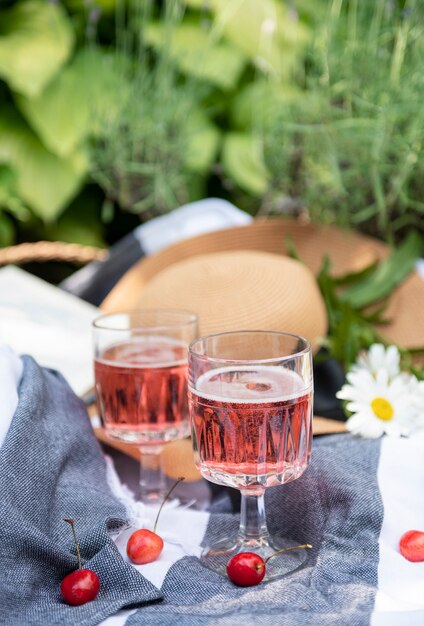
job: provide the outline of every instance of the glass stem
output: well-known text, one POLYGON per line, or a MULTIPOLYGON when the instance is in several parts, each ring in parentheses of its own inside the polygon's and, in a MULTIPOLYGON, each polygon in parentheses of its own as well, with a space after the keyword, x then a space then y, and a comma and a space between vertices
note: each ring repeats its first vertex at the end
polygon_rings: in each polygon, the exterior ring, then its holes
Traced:
POLYGON ((162 454, 162 446, 140 446, 140 498, 142 502, 154 504, 161 503, 163 497, 166 492, 166 479, 163 471, 162 454))
POLYGON ((267 543, 269 535, 266 522, 265 510, 264 493, 256 494, 241 492, 241 511, 240 516, 239 539, 245 544, 252 547, 256 547, 267 543))

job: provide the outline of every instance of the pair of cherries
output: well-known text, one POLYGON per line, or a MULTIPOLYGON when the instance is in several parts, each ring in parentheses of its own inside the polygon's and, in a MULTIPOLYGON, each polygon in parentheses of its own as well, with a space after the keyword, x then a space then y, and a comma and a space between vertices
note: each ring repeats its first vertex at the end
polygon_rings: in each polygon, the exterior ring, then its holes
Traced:
MULTIPOLYGON (((79 548, 74 526, 75 521, 71 519, 65 519, 71 526, 74 537, 78 560, 79 569, 67 575, 61 582, 60 589, 64 601, 70 605, 81 605, 94 600, 100 589, 100 581, 96 573, 89 569, 83 569, 82 566, 79 548)), ((305 545, 287 548, 276 552, 264 560, 259 555, 252 552, 244 552, 237 554, 230 559, 227 565, 227 575, 232 582, 240 586, 253 586, 259 584, 265 576, 267 562, 276 555, 290 550, 304 548, 311 548, 310 543, 305 545)), ((146 564, 157 560, 163 549, 164 544, 163 540, 156 532, 157 523, 163 506, 179 482, 185 479, 180 478, 173 486, 164 499, 159 510, 154 524, 153 531, 146 529, 140 529, 134 532, 130 537, 127 544, 127 555, 134 564, 146 564)), ((412 562, 424 562, 424 531, 410 530, 403 534, 399 543, 399 552, 408 560, 412 562)))
MULTIPOLYGON (((63 600, 68 604, 74 606, 82 605, 95 599, 99 592, 100 588, 100 580, 96 573, 89 569, 83 569, 80 554, 74 526, 75 521, 67 518, 65 521, 71 524, 74 536, 78 559, 79 568, 69 574, 61 581, 60 590, 63 600)), ((145 564, 156 560, 162 551, 163 547, 163 539, 157 534, 147 529, 140 529, 132 534, 127 545, 127 553, 132 562, 139 564, 145 564)))
MULTIPOLYGON (((76 571, 70 573, 63 579, 60 585, 60 591, 63 598, 67 604, 75 606, 84 604, 95 599, 100 589, 100 580, 96 573, 89 569, 82 568, 79 546, 74 526, 76 520, 70 519, 64 519, 64 521, 70 524, 73 532, 79 567, 76 571)), ((153 531, 146 529, 141 529, 134 532, 130 537, 127 544, 127 554, 131 561, 136 564, 146 564, 155 561, 160 555, 163 549, 164 543, 162 538, 155 532, 161 511, 165 503, 175 488, 184 478, 181 477, 176 481, 163 500, 158 512, 154 525, 153 531)))
MULTIPOLYGON (((77 552, 79 568, 69 574, 61 581, 60 590, 63 600, 68 604, 74 606, 82 605, 95 599, 99 592, 100 588, 100 580, 96 573, 89 569, 82 568, 81 560, 78 543, 74 527, 75 520, 67 519, 65 521, 71 524, 74 535, 74 539, 77 552)), ((162 551, 164 545, 163 540, 156 532, 145 529, 140 529, 132 534, 127 545, 127 553, 132 562, 139 564, 145 564, 155 561, 159 556, 162 551)))

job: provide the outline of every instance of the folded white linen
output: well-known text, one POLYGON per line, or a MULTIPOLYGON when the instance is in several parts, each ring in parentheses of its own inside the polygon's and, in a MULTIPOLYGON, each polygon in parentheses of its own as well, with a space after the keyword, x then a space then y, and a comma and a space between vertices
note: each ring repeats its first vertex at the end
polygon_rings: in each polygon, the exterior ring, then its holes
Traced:
POLYGON ((409 438, 384 438, 382 443, 377 476, 379 488, 383 500, 384 514, 379 540, 378 590, 371 622, 372 626, 416 626, 424 624, 424 562, 418 563, 409 562, 400 554, 398 548, 400 537, 408 530, 424 530, 424 499, 423 495, 424 475, 424 434, 422 430, 409 438))

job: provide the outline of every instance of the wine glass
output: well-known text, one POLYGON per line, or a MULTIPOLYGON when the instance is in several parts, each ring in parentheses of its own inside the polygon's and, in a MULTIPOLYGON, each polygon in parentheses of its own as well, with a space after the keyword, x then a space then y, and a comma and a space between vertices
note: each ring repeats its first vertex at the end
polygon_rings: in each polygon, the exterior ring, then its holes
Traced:
POLYGON ((187 399, 187 347, 197 334, 197 317, 193 313, 179 310, 157 309, 113 313, 100 316, 94 321, 95 367, 95 384, 100 414, 106 435, 110 438, 139 446, 141 454, 140 477, 140 498, 144 503, 158 504, 166 491, 166 482, 162 466, 162 450, 165 443, 184 438, 190 434, 189 414, 187 399))
POLYGON ((270 534, 267 528, 264 495, 266 489, 297 479, 302 475, 309 463, 311 454, 313 381, 311 347, 306 339, 292 334, 267 331, 238 331, 212 335, 195 339, 189 347, 189 367, 188 378, 193 447, 196 465, 205 479, 218 484, 239 489, 241 493, 241 507, 240 524, 237 536, 224 538, 204 548, 201 558, 204 565, 223 574, 228 560, 237 553, 246 551, 258 553, 264 560, 279 550, 286 550, 267 562, 267 579, 278 577, 296 570, 306 562, 308 552, 303 548, 297 548, 299 541, 270 534))

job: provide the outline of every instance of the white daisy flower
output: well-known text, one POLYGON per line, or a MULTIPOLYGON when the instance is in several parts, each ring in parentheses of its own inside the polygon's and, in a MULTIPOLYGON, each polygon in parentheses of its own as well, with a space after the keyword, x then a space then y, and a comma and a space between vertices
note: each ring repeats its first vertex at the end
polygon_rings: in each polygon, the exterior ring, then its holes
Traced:
POLYGON ((347 382, 336 395, 341 399, 347 401, 346 407, 353 415, 346 421, 346 427, 350 432, 370 438, 378 438, 385 433, 394 436, 408 436, 416 427, 415 420, 417 412, 414 403, 415 394, 411 394, 408 382, 404 375, 399 375, 391 378, 387 369, 379 369, 374 374, 366 368, 358 368, 347 374, 347 382))
POLYGON ((400 354, 398 349, 394 344, 386 348, 383 344, 372 344, 368 351, 360 354, 355 365, 354 364, 353 370, 364 369, 368 370, 375 377, 378 371, 382 369, 386 370, 389 375, 389 379, 395 378, 400 372, 400 354))

